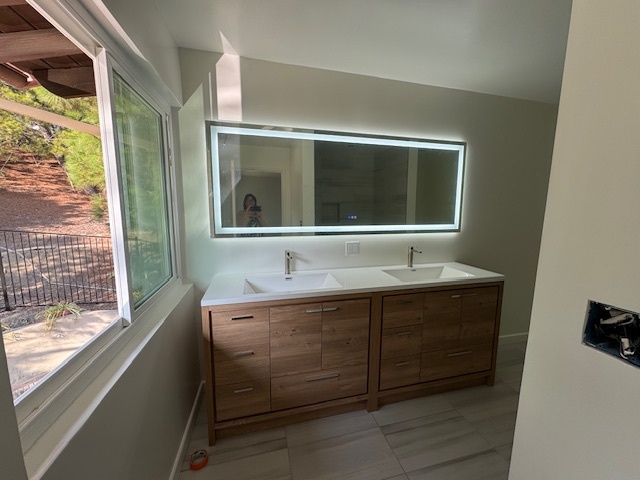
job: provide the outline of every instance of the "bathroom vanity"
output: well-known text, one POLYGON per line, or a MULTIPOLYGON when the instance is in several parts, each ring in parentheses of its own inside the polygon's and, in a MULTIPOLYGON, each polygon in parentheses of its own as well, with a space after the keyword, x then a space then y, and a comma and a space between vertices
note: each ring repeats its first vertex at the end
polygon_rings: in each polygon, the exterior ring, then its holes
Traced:
POLYGON ((457 263, 427 265, 353 268, 284 274, 220 275, 214 277, 201 302, 205 366, 205 385, 210 445, 219 437, 365 408, 373 412, 381 405, 419 396, 482 384, 493 385, 503 285, 503 275, 457 263))

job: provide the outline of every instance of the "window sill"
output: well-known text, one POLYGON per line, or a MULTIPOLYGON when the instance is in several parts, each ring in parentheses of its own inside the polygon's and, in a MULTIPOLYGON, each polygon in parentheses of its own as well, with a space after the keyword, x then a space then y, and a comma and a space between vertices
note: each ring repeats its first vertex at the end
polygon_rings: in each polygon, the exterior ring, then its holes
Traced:
POLYGON ((190 289, 190 285, 182 285, 179 280, 173 282, 129 327, 120 329, 100 350, 97 354, 82 367, 60 388, 48 399, 19 424, 20 433, 25 462, 30 479, 40 478, 60 453, 89 418, 114 385, 157 332, 171 312, 190 289))

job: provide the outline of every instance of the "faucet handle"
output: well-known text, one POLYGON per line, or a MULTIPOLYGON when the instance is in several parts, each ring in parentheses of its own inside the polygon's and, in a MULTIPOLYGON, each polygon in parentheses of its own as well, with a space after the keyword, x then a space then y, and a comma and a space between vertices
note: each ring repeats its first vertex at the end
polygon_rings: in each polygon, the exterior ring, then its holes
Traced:
POLYGON ((422 251, 416 249, 415 247, 411 246, 410 245, 409 250, 410 252, 423 253, 422 251))

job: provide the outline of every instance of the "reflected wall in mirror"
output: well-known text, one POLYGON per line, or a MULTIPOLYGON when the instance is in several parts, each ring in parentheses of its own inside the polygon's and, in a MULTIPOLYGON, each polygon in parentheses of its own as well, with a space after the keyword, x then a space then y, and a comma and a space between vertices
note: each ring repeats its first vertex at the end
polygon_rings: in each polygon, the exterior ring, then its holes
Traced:
POLYGON ((330 132, 320 132, 256 126, 209 123, 212 181, 213 235, 253 236, 257 235, 456 231, 460 229, 460 219, 465 150, 465 143, 368 136, 330 132))

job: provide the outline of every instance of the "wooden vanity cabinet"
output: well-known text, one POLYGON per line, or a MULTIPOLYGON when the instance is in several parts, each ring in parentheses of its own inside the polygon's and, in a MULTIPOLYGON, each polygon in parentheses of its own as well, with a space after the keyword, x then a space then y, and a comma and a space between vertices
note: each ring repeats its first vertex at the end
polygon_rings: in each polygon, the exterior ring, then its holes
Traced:
POLYGON ((368 381, 370 316, 371 297, 343 296, 344 299, 337 298, 303 303, 299 300, 207 307, 203 307, 203 327, 205 346, 207 408, 209 419, 209 442, 214 444, 217 430, 249 427, 260 423, 281 422, 286 416, 301 418, 316 409, 338 407, 357 402, 365 405, 368 381))
POLYGON ((364 407, 375 411, 380 405, 418 396, 485 383, 493 385, 503 282, 444 286, 264 302, 203 307, 203 334, 205 343, 206 391, 209 422, 209 440, 212 445, 218 433, 233 434, 310 419, 364 407))
POLYGON ((383 397, 400 391, 407 392, 447 384, 452 385, 459 380, 493 384, 502 287, 502 283, 475 286, 471 288, 462 286, 430 289, 410 294, 391 294, 382 296, 380 366, 379 389, 383 397))
POLYGON ((279 410, 366 393, 367 389, 370 299, 360 299, 277 307, 271 308, 271 392, 272 410, 279 410))

